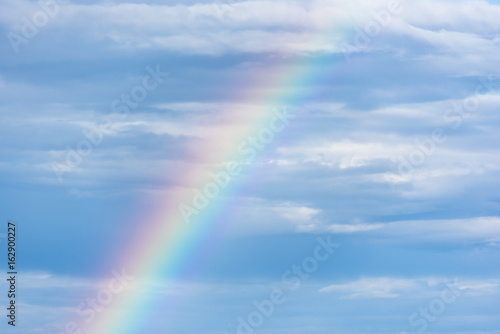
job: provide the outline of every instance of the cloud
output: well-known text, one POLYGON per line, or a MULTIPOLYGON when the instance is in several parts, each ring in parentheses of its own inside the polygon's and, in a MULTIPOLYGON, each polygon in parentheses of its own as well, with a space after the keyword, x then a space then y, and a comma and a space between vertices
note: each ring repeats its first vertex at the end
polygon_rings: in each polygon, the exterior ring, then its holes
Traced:
POLYGON ((334 224, 326 226, 323 230, 333 233, 349 233, 364 232, 369 231, 376 230, 384 226, 382 225, 384 224, 334 224))
POLYGON ((322 211, 305 206, 294 206, 289 204, 285 206, 279 206, 274 208, 279 215, 286 219, 293 221, 302 222, 309 221, 322 211))
POLYGON ((57 275, 46 272, 24 272, 22 276, 22 286, 26 289, 34 289, 43 290, 47 289, 78 290, 86 290, 96 288, 104 284, 105 280, 101 280, 66 276, 57 275))
POLYGON ((344 284, 334 284, 320 289, 319 292, 334 292, 342 294, 342 298, 348 299, 379 298, 394 298, 398 297, 403 293, 418 288, 418 282, 410 279, 401 279, 380 277, 382 278, 364 278, 344 284))
MULTIPOLYGON (((211 55, 238 52, 254 53, 271 52, 300 54, 321 52, 340 53, 342 43, 353 43, 357 27, 363 27, 369 22, 374 21, 374 13, 387 8, 388 0, 350 2, 346 1, 239 1, 227 5, 208 3, 165 5, 132 3, 110 4, 105 5, 98 3, 84 5, 73 3, 64 5, 45 29, 65 29, 61 34, 96 43, 106 42, 112 44, 111 49, 160 49, 195 54, 211 55)), ((390 26, 383 28, 381 34, 374 39, 386 40, 380 44, 395 44, 389 33, 418 38, 431 45, 457 49, 470 50, 472 46, 480 47, 479 51, 496 50, 496 42, 479 36, 498 31, 498 24, 494 13, 500 12, 499 7, 485 2, 470 3, 445 1, 430 3, 426 2, 405 3, 403 14, 395 15, 390 26), (444 21, 444 15, 436 15, 436 11, 446 13, 444 21), (468 34, 471 29, 478 35, 468 34)), ((27 1, 9 2, 0 20, 15 32, 19 33, 21 17, 28 17, 41 8, 35 3, 27 1)), ((379 49, 375 42, 363 51, 379 49)))
POLYGON ((401 221, 386 223, 380 223, 362 224, 358 223, 348 224, 326 224, 316 225, 306 232, 326 232, 343 234, 348 233, 365 233, 366 238, 390 240, 397 243, 417 242, 448 243, 481 243, 494 246, 500 242, 500 217, 477 217, 466 219, 432 220, 423 220, 401 221))
POLYGON ((478 218, 462 219, 438 220, 424 220, 395 222, 384 225, 378 232, 383 235, 392 237, 395 240, 401 238, 420 241, 465 243, 479 243, 494 244, 500 242, 500 217, 476 217, 478 218))
POLYGON ((319 292, 324 293, 334 293, 339 294, 341 299, 381 299, 418 296, 431 296, 435 295, 436 291, 441 291, 445 288, 450 288, 455 289, 470 296, 477 296, 500 293, 500 279, 486 279, 480 280, 476 279, 462 278, 456 278, 452 281, 448 279, 436 277, 420 278, 371 277, 366 277, 344 283, 339 283, 330 285, 320 289, 319 292))

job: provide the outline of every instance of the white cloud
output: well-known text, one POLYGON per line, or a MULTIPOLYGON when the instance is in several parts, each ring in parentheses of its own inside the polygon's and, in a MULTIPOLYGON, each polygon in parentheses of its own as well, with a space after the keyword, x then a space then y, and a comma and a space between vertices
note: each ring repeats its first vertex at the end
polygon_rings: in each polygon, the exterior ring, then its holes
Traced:
POLYGON ((438 292, 448 288, 459 291, 470 296, 476 296, 494 294, 500 293, 500 279, 495 278, 478 280, 465 277, 459 278, 452 280, 440 277, 414 278, 374 277, 365 277, 359 279, 347 282, 333 284, 319 289, 319 292, 326 293, 334 293, 339 294, 341 299, 367 299, 407 297, 417 296, 420 297, 426 296, 433 297, 438 292))
MULTIPOLYGON (((364 27, 366 23, 374 20, 373 15, 376 11, 387 8, 388 0, 364 1, 248 1, 236 2, 229 5, 203 4, 165 6, 127 3, 110 5, 94 4, 89 5, 71 4, 64 5, 50 23, 53 27, 64 28, 67 33, 85 28, 87 34, 91 39, 112 41, 117 46, 123 48, 158 48, 198 54, 218 54, 228 52, 288 52, 292 53, 317 52, 341 52, 340 43, 351 43, 357 27, 364 27), (88 22, 94 22, 89 27, 88 22)), ((499 7, 484 2, 460 3, 444 1, 430 3, 426 1, 417 3, 404 3, 405 11, 394 19, 391 26, 384 28, 381 34, 391 31, 419 38, 434 45, 441 45, 456 51, 473 50, 477 53, 486 50, 496 50, 496 41, 463 32, 464 19, 468 28, 485 35, 497 32, 499 7), (435 15, 437 11, 447 15, 435 15), (403 25, 397 23, 408 22, 403 25)), ((16 31, 20 29, 20 17, 31 15, 40 9, 36 3, 26 1, 8 2, 0 20, 16 31)))
POLYGON ((66 276, 60 276, 44 272, 26 272, 22 274, 22 287, 25 289, 47 289, 51 288, 64 289, 90 289, 98 287, 104 282, 102 281, 82 278, 66 276))
POLYGON ((496 245, 500 240, 500 217, 478 217, 466 219, 432 220, 423 220, 401 221, 388 223, 366 224, 336 224, 318 227, 317 231, 329 231, 333 233, 346 233, 371 232, 370 237, 390 237, 390 239, 399 242, 417 241, 422 242, 443 242, 466 243, 483 243, 492 245, 496 245))
POLYGON ((280 206, 273 208, 280 216, 284 218, 292 221, 303 222, 308 221, 314 218, 317 214, 322 211, 316 209, 305 206, 299 206, 288 205, 284 206, 280 206))
MULTIPOLYGON (((303 219, 304 223, 298 225, 297 232, 327 233, 341 234, 358 233, 367 233, 367 238, 382 238, 405 243, 410 241, 415 242, 442 242, 465 243, 482 243, 494 246, 500 242, 500 217, 479 217, 467 219, 431 220, 400 221, 388 223, 376 223, 326 224, 317 220, 311 220, 312 217, 301 216, 300 211, 303 208, 295 208, 288 211, 287 219, 292 220, 293 216, 297 222, 303 219)), ((304 213, 309 213, 306 209, 304 213)))
POLYGON ((407 240, 415 240, 439 242, 439 241, 456 242, 464 242, 495 243, 500 241, 500 217, 476 217, 478 218, 443 220, 432 220, 402 221, 385 224, 378 232, 383 235, 392 236, 396 239, 401 237, 407 240))
POLYGON ((418 2, 407 1, 405 4, 406 10, 403 14, 404 19, 414 25, 436 30, 445 28, 457 31, 472 31, 479 33, 490 31, 498 31, 500 28, 500 23, 497 18, 500 16, 500 6, 485 1, 441 1, 423 0, 418 2))
POLYGON ((358 280, 342 284, 334 284, 320 289, 319 292, 334 292, 342 294, 342 298, 348 299, 369 298, 394 298, 398 297, 402 294, 415 289, 419 286, 419 282, 411 279, 402 279, 394 278, 380 277, 378 278, 362 278, 358 280))
POLYGON ((382 225, 384 224, 333 224, 325 227, 322 229, 333 233, 349 233, 364 232, 369 231, 376 230, 384 226, 382 225))

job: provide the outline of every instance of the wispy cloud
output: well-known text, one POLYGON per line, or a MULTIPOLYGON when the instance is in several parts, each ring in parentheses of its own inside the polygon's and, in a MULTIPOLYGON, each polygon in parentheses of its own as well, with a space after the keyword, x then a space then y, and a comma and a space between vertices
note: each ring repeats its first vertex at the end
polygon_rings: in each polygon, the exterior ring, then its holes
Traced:
POLYGON ((500 292, 500 279, 487 279, 481 280, 466 278, 456 278, 452 281, 446 278, 433 277, 425 278, 407 278, 385 277, 365 277, 359 279, 343 283, 338 283, 330 285, 320 289, 319 292, 326 293, 336 293, 343 299, 381 299, 403 297, 430 296, 434 293, 443 289, 443 286, 448 287, 452 286, 460 292, 473 296, 487 295, 492 293, 496 294, 500 292))
POLYGON ((418 282, 410 279, 380 278, 363 278, 355 281, 343 284, 334 284, 320 289, 319 292, 337 292, 343 294, 343 298, 353 299, 360 298, 394 298, 399 297, 401 293, 405 293, 418 287, 418 282))

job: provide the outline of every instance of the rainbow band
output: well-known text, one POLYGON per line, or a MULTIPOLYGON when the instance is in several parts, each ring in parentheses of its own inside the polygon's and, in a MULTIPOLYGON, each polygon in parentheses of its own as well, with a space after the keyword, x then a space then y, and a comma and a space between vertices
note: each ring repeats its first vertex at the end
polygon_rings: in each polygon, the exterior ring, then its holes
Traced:
MULTIPOLYGON (((135 315, 144 303, 150 304, 152 300, 145 300, 144 296, 153 289, 154 283, 165 277, 172 278, 189 264, 196 263, 196 257, 205 256, 211 246, 206 240, 220 231, 224 223, 215 219, 224 209, 221 201, 213 200, 203 209, 193 215, 188 214, 190 223, 186 224, 186 211, 179 209, 184 206, 193 204, 193 189, 201 189, 214 180, 203 166, 220 165, 225 162, 238 159, 238 147, 250 135, 255 134, 264 127, 269 125, 270 119, 269 111, 287 105, 300 106, 300 101, 310 94, 298 98, 296 88, 306 86, 324 76, 332 79, 334 74, 323 71, 313 72, 309 70, 318 61, 314 56, 284 60, 275 70, 268 73, 253 83, 248 89, 252 94, 235 98, 242 107, 237 110, 221 110, 222 119, 238 125, 226 128, 219 138, 209 138, 199 150, 199 163, 186 170, 170 171, 183 177, 182 186, 171 190, 164 200, 165 206, 139 224, 136 237, 132 245, 127 247, 119 260, 108 263, 107 268, 119 270, 125 267, 135 278, 135 285, 143 287, 139 289, 130 289, 116 295, 113 304, 106 307, 80 334, 93 334, 100 333, 113 334, 142 333, 141 326, 147 320, 135 315), (124 312, 117 312, 112 307, 117 307, 124 312)), ((236 187, 230 184, 219 192, 219 198, 231 196, 236 187)), ((324 43, 327 32, 317 36, 317 43, 324 43)), ((344 63, 343 56, 339 56, 344 63)))

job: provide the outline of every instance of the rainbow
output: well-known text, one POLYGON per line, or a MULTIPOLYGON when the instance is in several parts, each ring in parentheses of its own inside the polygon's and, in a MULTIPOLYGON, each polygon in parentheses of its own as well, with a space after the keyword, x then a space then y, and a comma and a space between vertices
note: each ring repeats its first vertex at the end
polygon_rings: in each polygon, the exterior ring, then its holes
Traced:
MULTIPOLYGON (((196 266, 204 256, 210 253, 212 238, 224 229, 225 221, 216 219, 225 209, 223 201, 217 200, 231 195, 237 188, 234 182, 220 192, 218 196, 201 212, 193 217, 188 225, 179 209, 180 205, 193 202, 193 189, 201 189, 212 180, 206 166, 220 165, 231 160, 238 160, 238 145, 250 135, 254 134, 269 122, 270 111, 290 105, 299 106, 301 98, 290 93, 289 87, 300 87, 319 79, 323 76, 333 77, 334 73, 313 73, 309 69, 317 60, 313 57, 287 58, 271 72, 256 80, 243 90, 248 94, 233 98, 241 107, 236 110, 229 108, 220 112, 221 118, 234 125, 224 129, 220 136, 207 140, 199 149, 198 163, 185 170, 169 171, 180 176, 180 186, 170 189, 162 202, 164 203, 158 210, 138 223, 133 239, 122 252, 119 259, 111 259, 102 268, 121 270, 123 268, 134 277, 134 284, 142 288, 128 289, 116 295, 113 303, 105 308, 88 325, 82 325, 82 334, 94 334, 99 333, 114 334, 141 333, 141 327, 147 320, 135 315, 141 304, 158 302, 144 298, 150 288, 163 277, 173 278, 189 265, 196 266)), ((318 37, 318 42, 324 42, 325 34, 318 37)), ((340 62, 344 63, 344 57, 340 55, 340 62)))
MULTIPOLYGON (((183 171, 173 171, 178 175, 183 175, 182 186, 172 190, 164 200, 166 206, 139 224, 137 234, 132 246, 128 246, 119 259, 104 267, 119 271, 123 268, 134 277, 133 285, 142 286, 142 289, 128 289, 116 295, 113 304, 132 313, 139 308, 148 292, 146 287, 154 284, 155 279, 162 277, 174 277, 191 259, 200 257, 196 254, 204 240, 215 234, 224 227, 224 222, 217 222, 216 216, 223 210, 222 203, 218 199, 230 194, 236 186, 233 181, 219 193, 201 213, 191 216, 188 224, 179 207, 193 202, 194 189, 201 189, 213 180, 204 166, 219 165, 230 160, 239 161, 237 148, 248 136, 256 133, 269 122, 271 106, 283 105, 280 101, 286 102, 284 97, 271 102, 273 96, 266 96, 264 89, 264 96, 259 98, 254 97, 248 98, 248 103, 237 103, 245 109, 242 121, 241 110, 223 110, 224 119, 240 126, 227 128, 220 137, 207 142, 198 149, 206 154, 197 157, 200 164, 196 164, 192 169, 183 171), (255 109, 256 100, 270 101, 255 109), (222 145, 220 138, 226 142, 234 145, 222 145)), ((123 317, 122 313, 113 311, 112 305, 103 309, 85 329, 85 333, 139 333, 142 320, 138 317, 123 317)), ((293 65, 284 65, 278 78, 282 79, 293 65)), ((211 246, 204 244, 202 255, 206 257, 211 246)), ((263 80, 269 85, 269 77, 263 80)), ((280 82, 276 82, 272 87, 278 86, 280 82)))

